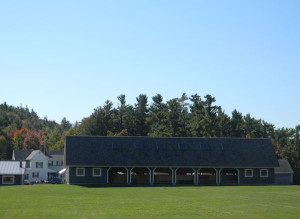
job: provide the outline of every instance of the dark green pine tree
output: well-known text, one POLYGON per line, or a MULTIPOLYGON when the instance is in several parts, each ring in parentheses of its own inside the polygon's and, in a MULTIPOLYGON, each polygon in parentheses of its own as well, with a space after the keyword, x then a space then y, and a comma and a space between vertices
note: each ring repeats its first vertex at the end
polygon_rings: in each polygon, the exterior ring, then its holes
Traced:
POLYGON ((204 108, 204 104, 201 98, 198 94, 195 94, 191 96, 190 101, 192 102, 190 106, 191 115, 191 119, 189 125, 189 127, 191 131, 191 135, 194 137, 205 137, 204 126, 205 126, 204 113, 205 115, 204 108))
POLYGON ((221 107, 219 107, 216 119, 215 127, 216 131, 216 137, 229 137, 231 133, 230 134, 231 128, 230 117, 223 111, 221 107))
POLYGON ((180 136, 184 137, 191 136, 191 135, 190 131, 188 127, 188 123, 190 122, 189 109, 189 103, 186 101, 189 99, 185 93, 184 92, 179 100, 180 106, 181 107, 180 112, 181 110, 179 120, 181 129, 179 130, 180 132, 180 136))
POLYGON ((143 94, 140 94, 139 97, 136 98, 137 102, 135 105, 135 122, 136 134, 139 136, 147 136, 148 132, 149 132, 149 128, 146 119, 147 121, 148 113, 148 100, 147 95, 143 94))
POLYGON ((231 122, 230 128, 231 126, 231 132, 230 136, 233 137, 245 137, 245 133, 243 129, 244 125, 244 121, 243 118, 242 113, 239 112, 235 109, 232 113, 231 121, 230 124, 231 122))
POLYGON ((180 122, 181 106, 178 100, 178 98, 173 98, 175 99, 172 99, 167 102, 168 110, 168 119, 170 122, 171 133, 173 137, 179 137, 180 135, 180 130, 182 130, 182 126, 181 126, 180 122))
POLYGON ((156 95, 152 97, 153 102, 151 106, 150 107, 150 122, 149 120, 150 127, 149 136, 165 136, 163 137, 171 136, 170 123, 168 119, 168 109, 167 104, 163 103, 163 99, 161 94, 156 95))

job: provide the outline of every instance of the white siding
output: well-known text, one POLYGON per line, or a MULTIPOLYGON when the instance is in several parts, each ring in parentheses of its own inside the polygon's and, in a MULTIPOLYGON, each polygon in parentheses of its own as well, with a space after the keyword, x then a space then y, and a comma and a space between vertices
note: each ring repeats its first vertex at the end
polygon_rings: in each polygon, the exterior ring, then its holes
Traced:
POLYGON ((31 158, 30 163, 30 168, 26 168, 26 174, 29 174, 29 178, 27 179, 31 182, 34 182, 42 180, 47 180, 48 178, 48 157, 47 157, 40 151, 39 151, 31 158), (36 168, 36 162, 43 162, 43 168, 36 168), (33 178, 32 175, 33 172, 37 172, 39 173, 39 177, 37 178, 33 178))

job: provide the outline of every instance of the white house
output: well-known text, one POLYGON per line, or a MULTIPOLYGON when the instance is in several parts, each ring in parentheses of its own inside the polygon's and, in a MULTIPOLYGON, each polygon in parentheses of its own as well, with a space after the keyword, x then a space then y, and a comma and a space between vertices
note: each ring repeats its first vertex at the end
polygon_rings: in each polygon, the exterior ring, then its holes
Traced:
POLYGON ((42 151, 38 150, 13 150, 12 160, 22 161, 26 161, 26 172, 25 179, 30 181, 31 182, 45 181, 48 180, 48 175, 54 172, 54 173, 57 172, 48 168, 48 163, 49 157, 45 155, 42 151))
POLYGON ((61 174, 60 174, 63 169, 63 163, 64 155, 64 151, 56 150, 52 150, 54 151, 47 151, 46 155, 47 154, 49 158, 48 161, 48 165, 49 169, 56 171, 47 175, 49 178, 56 177, 63 179, 63 175, 61 174))

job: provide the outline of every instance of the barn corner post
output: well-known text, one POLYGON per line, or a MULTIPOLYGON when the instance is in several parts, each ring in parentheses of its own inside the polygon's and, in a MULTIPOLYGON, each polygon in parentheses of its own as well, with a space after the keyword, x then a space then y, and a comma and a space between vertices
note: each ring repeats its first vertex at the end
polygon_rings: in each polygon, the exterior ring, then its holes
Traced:
POLYGON ((176 181, 177 181, 176 176, 178 168, 171 168, 172 172, 172 185, 176 185, 177 184, 176 181))
POLYGON ((198 185, 199 182, 198 177, 198 172, 200 168, 193 168, 194 174, 194 185, 198 185))
POLYGON ((127 185, 131 185, 131 174, 132 168, 130 167, 126 167, 127 173, 127 185))
POLYGON ((221 181, 221 172, 222 168, 215 168, 216 172, 216 185, 220 185, 221 181))

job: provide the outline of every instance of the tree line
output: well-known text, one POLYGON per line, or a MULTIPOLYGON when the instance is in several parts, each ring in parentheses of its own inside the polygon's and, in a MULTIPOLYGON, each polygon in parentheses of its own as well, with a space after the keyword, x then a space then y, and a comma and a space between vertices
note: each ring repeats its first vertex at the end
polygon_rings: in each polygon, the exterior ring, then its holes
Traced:
POLYGON ((118 95, 118 103, 116 107, 109 99, 101 106, 97 107, 91 115, 72 125, 65 117, 59 124, 54 121, 50 121, 46 118, 40 119, 34 111, 27 108, 7 106, 6 103, 0 105, 0 159, 10 158, 13 149, 38 149, 43 144, 49 149, 63 149, 66 135, 109 136, 147 136, 170 137, 227 137, 250 138, 270 138, 273 144, 278 157, 288 159, 292 166, 295 172, 295 181, 300 183, 300 124, 293 128, 277 128, 272 124, 261 119, 257 119, 248 114, 244 115, 236 109, 229 115, 225 113, 221 106, 216 105, 216 98, 208 94, 203 97, 197 94, 189 96, 183 94, 179 97, 164 101, 162 95, 158 94, 152 97, 150 102, 146 94, 140 94, 136 99, 136 103, 132 104, 127 104, 125 94, 118 95))
POLYGON ((164 101, 162 95, 158 94, 152 97, 150 104, 147 95, 141 94, 137 97, 135 105, 127 104, 126 100, 126 96, 123 94, 118 97, 118 104, 115 108, 112 102, 108 100, 101 106, 97 107, 89 117, 83 119, 68 131, 68 135, 87 135, 110 136, 150 136, 173 137, 226 137, 249 138, 270 138, 274 146, 276 153, 279 158, 284 158, 289 160, 295 172, 295 181, 300 183, 300 124, 294 128, 277 128, 272 124, 261 119, 257 119, 248 114, 244 115, 235 109, 230 116, 226 114, 222 107, 215 104, 216 99, 209 94, 202 97, 197 94, 191 95, 189 98, 185 93, 179 97, 164 101))

